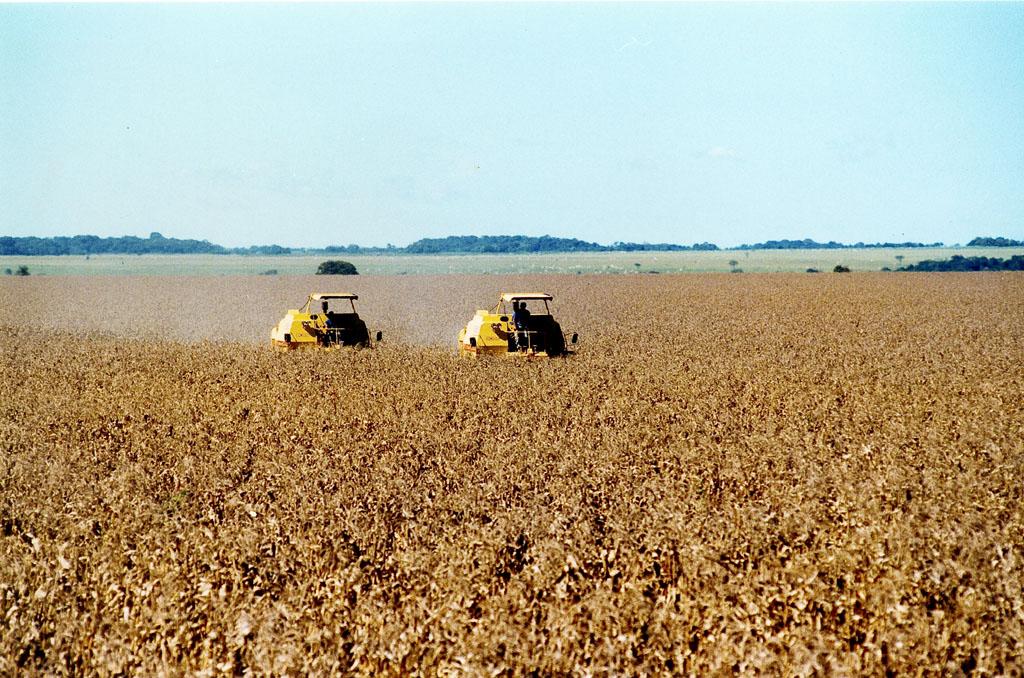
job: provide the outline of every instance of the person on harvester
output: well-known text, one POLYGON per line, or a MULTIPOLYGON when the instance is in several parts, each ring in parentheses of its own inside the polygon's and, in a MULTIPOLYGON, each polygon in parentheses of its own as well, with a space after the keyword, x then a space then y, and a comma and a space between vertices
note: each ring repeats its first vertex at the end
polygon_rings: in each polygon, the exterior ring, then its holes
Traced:
POLYGON ((529 335, 528 335, 530 311, 528 309, 525 301, 521 301, 514 309, 512 317, 512 322, 516 332, 516 336, 517 350, 524 351, 528 349, 529 345, 529 335))

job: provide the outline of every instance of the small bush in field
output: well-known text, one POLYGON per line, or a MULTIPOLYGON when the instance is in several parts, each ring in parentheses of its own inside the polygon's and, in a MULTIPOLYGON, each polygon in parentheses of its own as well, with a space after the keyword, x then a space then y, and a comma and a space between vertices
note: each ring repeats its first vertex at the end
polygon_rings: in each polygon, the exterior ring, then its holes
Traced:
POLYGON ((357 275, 358 272, 355 266, 350 262, 338 260, 324 261, 319 265, 316 274, 319 275, 357 275))

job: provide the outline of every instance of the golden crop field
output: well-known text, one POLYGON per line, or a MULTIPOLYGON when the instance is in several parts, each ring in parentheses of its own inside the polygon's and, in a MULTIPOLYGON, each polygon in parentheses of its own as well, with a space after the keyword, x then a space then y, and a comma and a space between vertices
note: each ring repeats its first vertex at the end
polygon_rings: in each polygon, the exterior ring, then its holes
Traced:
POLYGON ((321 278, 23 278, 0 282, 0 674, 345 674, 834 674, 1022 675, 1024 660, 1024 276, 1017 274, 853 274, 846 275, 472 276, 321 278), (549 290, 564 329, 582 334, 577 355, 547 362, 458 359, 452 351, 458 327, 505 289, 549 290), (369 328, 385 330, 385 343, 372 350, 281 354, 268 350, 270 326, 309 292, 352 288, 369 328))

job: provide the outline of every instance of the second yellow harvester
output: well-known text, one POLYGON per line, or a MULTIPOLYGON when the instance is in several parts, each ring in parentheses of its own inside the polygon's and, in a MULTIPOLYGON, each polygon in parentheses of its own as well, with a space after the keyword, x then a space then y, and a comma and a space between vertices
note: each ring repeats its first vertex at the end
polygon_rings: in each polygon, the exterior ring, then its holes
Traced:
MULTIPOLYGON (((459 333, 458 344, 460 354, 465 356, 494 355, 514 357, 539 358, 560 356, 568 353, 567 342, 560 325, 551 314, 549 303, 554 299, 549 293, 502 293, 495 307, 490 309, 477 310, 475 315, 459 333)), ((578 334, 572 332, 568 344, 577 344, 578 334)))

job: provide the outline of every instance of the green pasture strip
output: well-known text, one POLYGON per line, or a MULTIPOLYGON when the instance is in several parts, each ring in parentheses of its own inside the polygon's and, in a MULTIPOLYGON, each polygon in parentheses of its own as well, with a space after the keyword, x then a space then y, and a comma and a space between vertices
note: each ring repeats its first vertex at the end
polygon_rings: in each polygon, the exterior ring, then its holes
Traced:
POLYGON ((223 255, 119 255, 65 256, 0 256, 0 277, 9 269, 14 272, 22 265, 27 266, 31 275, 126 275, 143 276, 210 275, 257 275, 275 271, 274 275, 311 275, 322 261, 334 258, 352 262, 362 274, 380 275, 457 274, 606 274, 726 272, 735 269, 750 273, 777 272, 803 272, 811 267, 827 273, 840 263, 854 271, 878 271, 884 267, 895 268, 928 259, 948 259, 954 254, 1005 258, 1024 253, 1024 248, 960 248, 770 250, 659 252, 608 252, 586 253, 424 255, 287 255, 265 256, 223 255))

